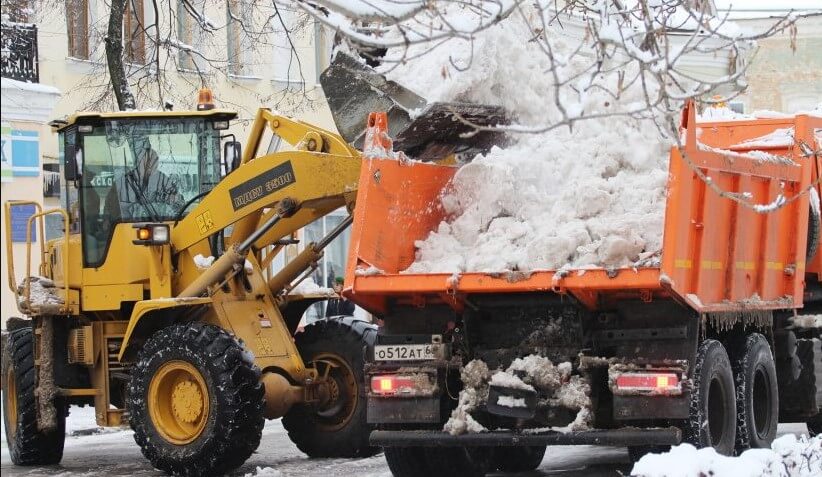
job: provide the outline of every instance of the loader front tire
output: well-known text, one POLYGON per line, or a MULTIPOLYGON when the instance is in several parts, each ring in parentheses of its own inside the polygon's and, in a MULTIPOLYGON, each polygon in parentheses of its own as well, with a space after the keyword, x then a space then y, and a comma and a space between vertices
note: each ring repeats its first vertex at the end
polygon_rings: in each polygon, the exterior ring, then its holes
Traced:
POLYGON ((319 406, 299 404, 291 408, 281 421, 292 442, 309 457, 366 457, 378 453, 379 449, 369 445, 368 439, 371 430, 366 421, 366 386, 364 372, 365 360, 376 339, 376 325, 351 317, 339 317, 315 322, 305 327, 304 331, 295 335, 295 343, 306 366, 315 366, 320 376, 328 375, 331 400, 319 406))
POLYGON ((2 377, 3 381, 2 386, 5 431, 7 444, 12 462, 16 465, 50 465, 60 463, 63 454, 65 435, 65 422, 67 411, 65 403, 56 403, 57 414, 56 419, 57 426, 54 430, 46 432, 38 431, 37 416, 37 406, 35 398, 35 375, 33 345, 33 329, 29 326, 15 329, 8 336, 3 351, 2 377))
POLYGON ((223 329, 203 323, 175 324, 157 331, 144 345, 132 370, 127 401, 127 407, 135 440, 154 467, 173 475, 204 476, 219 475, 241 466, 259 446, 263 425, 263 388, 260 382, 260 371, 249 358, 241 343, 223 329))

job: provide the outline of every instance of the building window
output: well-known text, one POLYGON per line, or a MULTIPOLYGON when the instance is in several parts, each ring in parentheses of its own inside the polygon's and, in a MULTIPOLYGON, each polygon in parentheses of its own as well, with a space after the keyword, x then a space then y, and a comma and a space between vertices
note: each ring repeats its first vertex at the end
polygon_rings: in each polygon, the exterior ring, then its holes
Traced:
POLYGON ((252 72, 253 46, 249 34, 253 27, 252 4, 247 0, 228 0, 227 5, 227 46, 229 73, 238 76, 252 76, 252 72))
POLYGON ((195 0, 179 0, 177 4, 177 12, 178 68, 182 70, 193 71, 203 71, 205 66, 203 58, 197 54, 198 49, 202 42, 202 29, 194 17, 193 13, 189 11, 189 7, 195 12, 202 12, 204 7, 204 2, 200 2, 195 0))
POLYGON ((146 63, 145 46, 145 21, 143 0, 129 0, 126 4, 126 9, 124 17, 124 57, 127 62, 141 65, 146 63))
POLYGON ((66 15, 68 46, 68 57, 89 60, 89 7, 88 0, 66 0, 66 15))
POLYGON ((61 197, 61 180, 59 164, 55 163, 42 164, 43 172, 43 193, 44 197, 61 197))
POLYGON ((273 76, 276 81, 285 82, 301 82, 299 65, 292 45, 292 41, 298 17, 297 12, 278 5, 278 10, 282 18, 282 23, 276 18, 272 20, 274 26, 273 31, 273 76))

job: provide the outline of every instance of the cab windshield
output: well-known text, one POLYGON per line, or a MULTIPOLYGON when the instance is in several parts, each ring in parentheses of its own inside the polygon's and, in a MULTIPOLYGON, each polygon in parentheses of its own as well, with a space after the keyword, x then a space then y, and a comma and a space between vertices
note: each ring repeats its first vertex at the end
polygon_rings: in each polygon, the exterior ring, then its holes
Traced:
POLYGON ((115 225, 122 222, 167 221, 175 220, 186 204, 203 192, 210 190, 219 179, 218 159, 219 143, 218 131, 214 130, 211 121, 200 118, 112 119, 93 126, 91 132, 80 134, 76 161, 82 168, 81 190, 84 260, 87 266, 96 266, 102 263, 115 225))

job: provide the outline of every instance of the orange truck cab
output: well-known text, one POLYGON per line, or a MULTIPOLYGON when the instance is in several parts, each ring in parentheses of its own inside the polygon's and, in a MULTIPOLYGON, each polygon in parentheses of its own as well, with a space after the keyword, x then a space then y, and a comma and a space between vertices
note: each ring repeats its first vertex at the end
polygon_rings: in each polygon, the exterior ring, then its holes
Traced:
POLYGON ((541 270, 525 273, 403 273, 415 260, 415 241, 425 239, 446 216, 437 200, 457 170, 454 166, 376 158, 363 162, 354 220, 344 294, 383 321, 369 365, 368 420, 379 429, 371 434, 371 444, 386 447, 386 458, 396 476, 413 468, 427 472, 444 452, 457 475, 537 467, 547 445, 595 444, 627 446, 635 459, 650 449, 687 442, 728 455, 751 447, 768 447, 775 436, 777 422, 807 422, 810 432, 822 432, 822 354, 820 339, 822 304, 819 195, 822 117, 813 115, 697 124, 692 106, 682 114, 683 149, 671 148, 661 256, 656 266, 617 269, 541 270), (792 140, 764 144, 750 141, 782 129, 792 129, 792 140), (751 150, 766 152, 782 160, 762 161, 751 150), (749 204, 776 204, 757 209, 749 204))

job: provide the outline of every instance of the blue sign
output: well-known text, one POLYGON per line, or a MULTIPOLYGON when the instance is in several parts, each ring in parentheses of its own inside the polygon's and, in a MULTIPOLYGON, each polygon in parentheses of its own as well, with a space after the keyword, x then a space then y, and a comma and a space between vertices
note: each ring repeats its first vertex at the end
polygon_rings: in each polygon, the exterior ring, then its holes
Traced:
MULTIPOLYGON (((11 207, 11 229, 12 242, 26 242, 26 225, 29 219, 35 212, 35 205, 19 205, 11 207)), ((35 225, 37 221, 32 221, 31 232, 31 238, 32 242, 36 242, 36 234, 35 225)))
POLYGON ((11 130, 12 154, 12 168, 14 176, 20 176, 37 177, 40 175, 39 142, 39 135, 38 131, 11 130))

